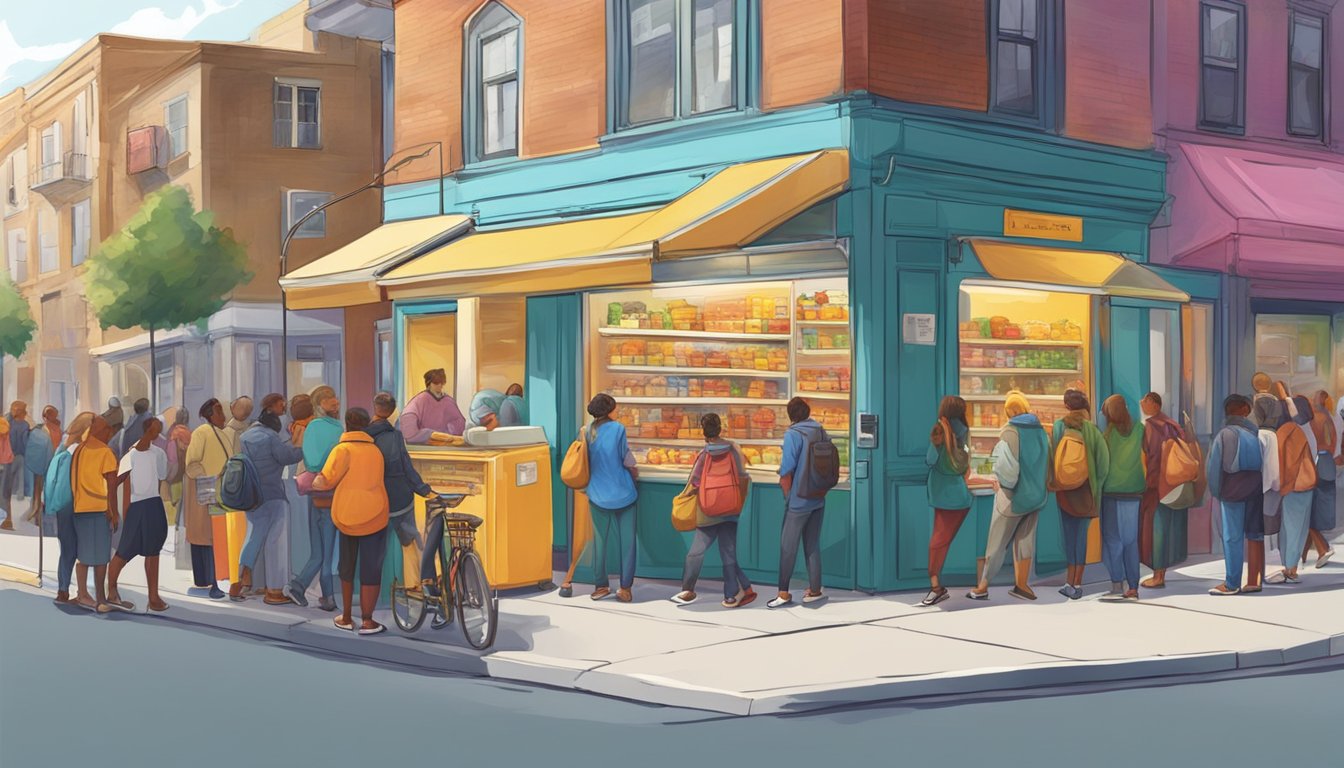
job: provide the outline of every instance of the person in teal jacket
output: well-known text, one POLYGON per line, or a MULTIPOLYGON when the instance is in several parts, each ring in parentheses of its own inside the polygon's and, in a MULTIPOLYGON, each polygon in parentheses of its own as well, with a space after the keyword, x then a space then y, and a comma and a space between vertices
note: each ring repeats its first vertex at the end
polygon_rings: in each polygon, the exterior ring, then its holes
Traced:
POLYGON ((1087 396, 1079 390, 1069 389, 1064 396, 1065 407, 1070 410, 1064 417, 1054 422, 1052 433, 1052 466, 1061 441, 1069 430, 1081 431, 1088 465, 1088 479, 1077 488, 1057 491, 1067 568, 1065 585, 1059 590, 1060 594, 1075 600, 1082 597, 1081 582, 1086 563, 1087 541, 1091 520, 1097 517, 1101 491, 1105 486, 1110 464, 1109 449, 1099 430, 1092 421, 1090 405, 1087 396))
POLYGON ((930 467, 927 486, 929 503, 934 508, 934 524, 929 546, 929 566, 930 590, 922 602, 923 606, 933 606, 947 599, 950 593, 941 584, 940 575, 952 541, 968 514, 972 502, 966 480, 969 467, 968 426, 966 420, 966 400, 950 395, 944 397, 939 406, 938 422, 931 429, 930 444, 926 452, 926 464, 930 467))
MULTIPOLYGON (((310 553, 308 561, 299 572, 281 591, 299 606, 308 604, 304 593, 315 577, 318 578, 320 591, 319 608, 329 612, 336 610, 332 569, 335 559, 336 529, 331 518, 331 495, 309 495, 309 531, 310 553)), ((310 472, 320 473, 329 455, 340 440, 345 428, 343 423, 336 418, 340 415, 340 401, 333 387, 322 385, 313 390, 310 397, 316 415, 303 431, 302 446, 304 467, 310 472)))
POLYGON ((1104 602, 1138 601, 1140 549, 1139 544, 1140 505, 1146 485, 1144 446, 1144 425, 1133 420, 1124 397, 1118 394, 1108 397, 1101 405, 1107 424, 1103 437, 1110 459, 1109 469, 1103 486, 1101 515, 1103 560, 1111 581, 1111 591, 1101 597, 1104 602))

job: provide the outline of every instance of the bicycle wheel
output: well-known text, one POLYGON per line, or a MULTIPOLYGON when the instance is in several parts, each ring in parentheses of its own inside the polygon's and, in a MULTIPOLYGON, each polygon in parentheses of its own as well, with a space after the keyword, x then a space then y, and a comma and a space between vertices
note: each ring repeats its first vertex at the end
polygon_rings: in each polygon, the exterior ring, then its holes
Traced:
POLYGON ((435 623, 434 628, 440 628, 452 622, 453 618, 453 592, 450 577, 450 562, 451 548, 446 538, 441 544, 439 550, 439 573, 436 580, 438 592, 438 598, 436 602, 436 609, 439 613, 439 619, 435 623))
POLYGON ((394 579, 392 586, 392 596, 393 618, 394 622, 399 629, 408 633, 415 632, 425 620, 426 606, 423 595, 413 594, 411 589, 394 579))
POLYGON ((456 575, 456 594, 458 618, 461 623, 463 633, 468 643, 475 649, 482 650, 492 646, 496 634, 498 613, 497 599, 489 584, 482 563, 474 551, 466 551, 461 554, 456 575))

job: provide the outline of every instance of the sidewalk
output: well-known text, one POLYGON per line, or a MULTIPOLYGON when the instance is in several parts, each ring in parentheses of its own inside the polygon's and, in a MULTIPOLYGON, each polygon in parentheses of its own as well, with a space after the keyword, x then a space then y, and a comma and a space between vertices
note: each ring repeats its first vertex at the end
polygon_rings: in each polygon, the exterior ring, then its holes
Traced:
MULTIPOLYGON (((402 635, 380 611, 389 633, 367 639, 334 629, 330 615, 314 608, 266 607, 255 597, 244 603, 216 602, 184 595, 190 576, 172 569, 173 558, 165 552, 163 580, 171 610, 140 619, 206 626, 380 663, 574 689, 638 701, 742 715, 792 712, 874 701, 1237 671, 1344 656, 1344 545, 1339 562, 1322 569, 1304 568, 1301 586, 1268 588, 1260 595, 1215 598, 1204 593, 1221 579, 1221 561, 1192 564, 1170 575, 1166 590, 1146 590, 1139 604, 1105 604, 1095 599, 1105 588, 1095 584, 1087 598, 1071 602, 1042 585, 1037 603, 1018 602, 996 587, 988 604, 971 603, 960 595, 931 610, 917 607, 923 592, 876 596, 839 592, 820 605, 770 611, 763 606, 769 590, 751 607, 729 611, 718 606, 718 584, 702 582, 700 602, 680 608, 667 600, 678 588, 667 582, 638 582, 633 604, 589 601, 584 590, 567 600, 550 591, 502 594, 497 645, 485 654, 467 648, 456 626, 402 635)), ((35 571, 37 543, 29 535, 0 534, 0 564, 35 571)), ((123 574, 123 595, 144 611, 144 570, 136 561, 123 574)), ((54 591, 55 541, 47 541, 45 593, 54 591)), ((5 582, 0 587, 34 592, 33 588, 5 582)))

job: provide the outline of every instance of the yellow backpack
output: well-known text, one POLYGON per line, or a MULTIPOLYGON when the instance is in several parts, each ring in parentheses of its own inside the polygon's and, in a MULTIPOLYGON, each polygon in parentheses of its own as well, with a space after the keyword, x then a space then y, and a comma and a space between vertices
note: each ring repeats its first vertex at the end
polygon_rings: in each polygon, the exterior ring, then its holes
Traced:
POLYGON ((1056 490, 1065 491, 1077 489, 1089 481, 1089 467, 1086 446, 1082 432, 1076 429, 1066 428, 1060 441, 1055 448, 1053 460, 1054 485, 1056 490))

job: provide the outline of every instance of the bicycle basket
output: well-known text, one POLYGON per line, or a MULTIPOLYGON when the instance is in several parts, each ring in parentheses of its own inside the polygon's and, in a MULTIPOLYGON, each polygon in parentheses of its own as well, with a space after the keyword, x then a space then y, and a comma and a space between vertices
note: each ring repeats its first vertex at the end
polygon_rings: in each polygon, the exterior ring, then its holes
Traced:
POLYGON ((475 528, 470 523, 447 520, 445 524, 445 533, 448 537, 451 545, 455 549, 474 549, 475 528))

